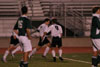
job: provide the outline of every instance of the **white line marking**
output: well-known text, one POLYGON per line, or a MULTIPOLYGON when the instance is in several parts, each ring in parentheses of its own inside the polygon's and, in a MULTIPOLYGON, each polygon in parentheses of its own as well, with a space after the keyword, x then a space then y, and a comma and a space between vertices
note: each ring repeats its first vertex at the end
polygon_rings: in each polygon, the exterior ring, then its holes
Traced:
MULTIPOLYGON (((72 61, 84 63, 91 64, 91 62, 84 61, 80 60, 77 60, 69 58, 63 58, 63 59, 72 61)), ((99 65, 100 67, 100 64, 98 64, 99 65)), ((58 58, 58 57, 57 56, 57 58, 58 58)))
POLYGON ((72 59, 68 58, 64 58, 65 60, 69 60, 78 62, 90 64, 92 63, 90 62, 79 60, 72 59))

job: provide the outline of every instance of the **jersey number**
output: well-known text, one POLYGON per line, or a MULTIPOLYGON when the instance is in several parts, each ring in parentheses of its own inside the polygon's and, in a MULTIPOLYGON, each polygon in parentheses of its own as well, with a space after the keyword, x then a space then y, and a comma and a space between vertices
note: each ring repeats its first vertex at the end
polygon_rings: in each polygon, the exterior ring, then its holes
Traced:
POLYGON ((23 23, 22 25, 23 21, 21 20, 19 21, 18 22, 18 28, 22 28, 23 27, 23 23))
POLYGON ((55 29, 58 30, 59 30, 58 26, 55 26, 55 29))

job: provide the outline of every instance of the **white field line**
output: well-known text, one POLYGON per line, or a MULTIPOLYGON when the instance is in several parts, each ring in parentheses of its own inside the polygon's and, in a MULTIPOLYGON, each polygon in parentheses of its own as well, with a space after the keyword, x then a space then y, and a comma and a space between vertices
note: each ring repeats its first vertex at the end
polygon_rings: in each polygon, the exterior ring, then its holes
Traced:
MULTIPOLYGON (((84 61, 80 60, 77 60, 69 58, 63 58, 64 60, 68 60, 76 62, 85 63, 87 64, 91 64, 91 62, 84 61)), ((98 65, 100 65, 99 63, 98 65)), ((58 57, 57 56, 57 58, 58 58, 58 57)))

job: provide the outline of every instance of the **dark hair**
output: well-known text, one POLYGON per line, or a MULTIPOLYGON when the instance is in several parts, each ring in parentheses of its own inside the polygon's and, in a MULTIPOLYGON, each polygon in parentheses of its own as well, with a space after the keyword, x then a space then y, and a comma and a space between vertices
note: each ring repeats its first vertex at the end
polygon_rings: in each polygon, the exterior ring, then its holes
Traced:
POLYGON ((57 23, 57 19, 52 19, 51 23, 52 22, 53 23, 57 23))
POLYGON ((46 18, 44 21, 44 23, 48 21, 50 21, 50 19, 46 18))
POLYGON ((28 8, 25 6, 24 5, 21 9, 22 14, 26 14, 28 12, 28 8))
POLYGON ((100 7, 95 7, 92 9, 92 13, 96 13, 98 10, 99 8, 100 10, 100 7))

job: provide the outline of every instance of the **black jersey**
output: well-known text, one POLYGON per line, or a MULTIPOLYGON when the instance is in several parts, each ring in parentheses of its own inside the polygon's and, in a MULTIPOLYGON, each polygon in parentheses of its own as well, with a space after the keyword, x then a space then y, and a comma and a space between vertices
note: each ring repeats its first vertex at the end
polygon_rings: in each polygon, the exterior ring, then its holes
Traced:
POLYGON ((91 31, 90 37, 93 39, 97 39, 100 38, 100 21, 98 17, 94 16, 93 16, 92 20, 91 31))
POLYGON ((26 29, 31 29, 32 28, 30 20, 25 16, 26 17, 23 16, 19 18, 16 23, 14 27, 14 29, 18 29, 19 33, 17 34, 20 36, 25 36, 26 32, 26 29))

